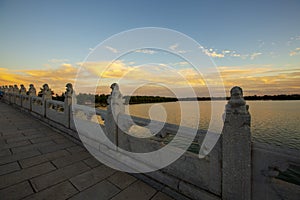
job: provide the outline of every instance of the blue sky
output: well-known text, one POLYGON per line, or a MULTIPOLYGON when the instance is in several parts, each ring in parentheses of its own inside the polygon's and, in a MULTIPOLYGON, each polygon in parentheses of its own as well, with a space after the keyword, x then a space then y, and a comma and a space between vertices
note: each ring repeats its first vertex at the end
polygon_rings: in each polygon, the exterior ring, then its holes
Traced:
MULTIPOLYGON (((0 68, 8 74, 15 74, 29 76, 26 70, 38 70, 59 69, 63 66, 76 66, 76 63, 82 62, 91 49, 110 36, 129 29, 144 27, 162 27, 176 30, 189 36, 206 48, 217 65, 224 68, 234 70, 254 70, 268 67, 267 74, 263 73, 257 76, 272 77, 282 75, 279 71, 288 70, 294 72, 292 79, 283 82, 292 84, 286 86, 293 89, 287 93, 300 93, 299 87, 297 85, 300 60, 300 2, 287 0, 253 1, 180 1, 163 0, 143 1, 134 0, 122 1, 35 1, 30 0, 24 1, 8 1, 0 0, 0 68)), ((3 84, 9 83, 8 79, 0 78, 3 84)), ((273 90, 276 85, 272 85, 273 90)))

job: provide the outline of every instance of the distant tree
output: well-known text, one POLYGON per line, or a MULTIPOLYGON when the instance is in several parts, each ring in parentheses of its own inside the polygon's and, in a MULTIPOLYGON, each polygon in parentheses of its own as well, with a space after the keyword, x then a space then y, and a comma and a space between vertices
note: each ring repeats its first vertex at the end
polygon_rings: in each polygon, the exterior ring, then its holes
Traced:
MULTIPOLYGON (((39 90, 38 95, 40 97, 42 97, 43 92, 43 88, 40 88, 40 92, 39 90)), ((50 89, 51 91, 51 95, 53 96, 54 95, 54 91, 50 89)))
POLYGON ((60 94, 62 95, 55 94, 57 95, 53 96, 53 99, 59 101, 64 101, 65 97, 64 93, 60 94))

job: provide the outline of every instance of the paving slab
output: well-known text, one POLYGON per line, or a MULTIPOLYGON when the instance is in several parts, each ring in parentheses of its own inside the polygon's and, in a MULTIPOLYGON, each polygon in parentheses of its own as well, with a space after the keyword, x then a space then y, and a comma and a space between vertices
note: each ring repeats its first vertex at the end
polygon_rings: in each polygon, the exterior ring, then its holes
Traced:
POLYGON ((14 163, 11 163, 3 165, 0 166, 0 176, 6 174, 16 171, 20 169, 21 169, 18 163, 16 162, 12 162, 14 163))
POLYGON ((57 159, 52 162, 57 168, 61 168, 71 164, 85 159, 91 157, 91 155, 86 151, 82 151, 84 152, 79 152, 75 154, 73 154, 69 156, 67 156, 60 158, 57 159))
POLYGON ((12 162, 23 159, 31 157, 38 155, 42 155, 41 154, 39 151, 35 150, 31 151, 21 152, 19 153, 10 155, 2 156, 0 158, 0 165, 12 162))
POLYGON ((77 193, 79 192, 74 188, 70 182, 66 181, 48 188, 38 193, 36 193, 24 199, 29 200, 42 200, 40 199, 47 200, 63 200, 67 199, 77 193))
POLYGON ((28 168, 20 170, 16 172, 11 173, 0 176, 1 181, 0 184, 0 189, 29 179, 48 172, 52 171, 56 169, 56 168, 49 162, 39 165, 28 168))
POLYGON ((136 182, 125 189, 111 199, 112 200, 124 200, 141 199, 151 199, 154 195, 156 192, 156 190, 151 187, 143 182, 142 181, 138 181, 136 182))
POLYGON ((159 192, 152 198, 150 199, 152 200, 172 200, 172 198, 161 192, 159 192))
POLYGON ((89 167, 94 168, 100 165, 102 165, 102 163, 98 161, 98 160, 93 157, 89 158, 82 161, 87 164, 89 167))
POLYGON ((31 182, 36 191, 40 191, 48 187, 63 181, 71 178, 72 177, 85 172, 89 170, 90 169, 87 165, 82 162, 79 162, 54 171, 50 173, 45 174, 35 178, 31 179, 30 183, 31 182))
POLYGON ((9 138, 6 139, 6 141, 8 144, 11 143, 21 142, 22 141, 31 139, 44 137, 44 135, 39 133, 37 133, 27 136, 23 135, 23 133, 21 133, 13 137, 9 138))
POLYGON ((115 195, 120 192, 120 189, 119 189, 108 181, 105 180, 101 182, 82 192, 78 194, 71 198, 69 199, 72 200, 82 200, 86 199, 91 200, 108 200, 115 195))
POLYGON ((40 148, 45 148, 47 146, 51 146, 55 144, 53 141, 46 141, 48 142, 44 142, 35 144, 26 145, 24 146, 11 148, 11 149, 13 153, 13 154, 26 151, 34 150, 38 150, 40 148))
POLYGON ((65 150, 69 151, 71 153, 77 153, 78 152, 85 151, 87 150, 83 147, 79 146, 72 146, 74 147, 70 147, 65 150))
POLYGON ((0 151, 0 157, 5 156, 11 155, 11 151, 8 149, 3 149, 1 150, 0 151))
POLYGON ((60 150, 65 149, 69 147, 76 146, 76 144, 70 141, 67 142, 63 144, 56 144, 45 146, 43 146, 39 147, 39 151, 43 153, 43 154, 53 152, 60 150))
POLYGON ((6 134, 2 133, 1 135, 1 139, 5 140, 8 139, 16 137, 20 137, 24 136, 22 132, 20 131, 13 131, 10 133, 6 134))
POLYGON ((101 181, 106 178, 107 178, 117 172, 115 170, 104 165, 102 165, 82 174, 76 176, 70 179, 70 180, 77 189, 81 191, 101 181))
POLYGON ((52 135, 48 136, 42 137, 31 139, 30 140, 31 143, 39 143, 53 140, 54 139, 64 138, 63 136, 59 135, 52 135))
POLYGON ((29 195, 34 193, 34 192, 30 185, 28 181, 24 181, 24 182, 19 183, 11 186, 4 189, 0 190, 0 199, 10 200, 21 199, 29 195))
POLYGON ((126 173, 122 172, 118 172, 108 178, 108 180, 119 188, 122 189, 124 189, 137 180, 136 178, 126 173))
POLYGON ((52 161, 59 158, 63 157, 68 156, 71 154, 65 150, 59 150, 57 151, 44 154, 29 158, 24 159, 19 161, 19 162, 22 167, 22 168, 26 168, 32 166, 43 163, 44 162, 52 161))
POLYGON ((20 141, 14 142, 9 144, 5 144, 1 145, 0 149, 3 150, 3 149, 7 149, 17 147, 29 145, 31 144, 29 140, 22 140, 20 141))

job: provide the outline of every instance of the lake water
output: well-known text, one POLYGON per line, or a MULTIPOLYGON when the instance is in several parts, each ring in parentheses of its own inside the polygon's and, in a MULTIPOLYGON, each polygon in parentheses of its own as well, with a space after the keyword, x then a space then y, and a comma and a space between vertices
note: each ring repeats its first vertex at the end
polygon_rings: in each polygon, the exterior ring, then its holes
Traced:
MULTIPOLYGON (((251 130, 253 139, 257 141, 298 149, 300 149, 300 101, 246 101, 249 106, 249 111, 251 115, 251 130)), ((211 128, 217 130, 222 126, 222 116, 226 102, 220 101, 214 101, 214 107, 216 111, 213 120, 211 121, 211 101, 201 101, 195 102, 184 101, 180 102, 173 102, 154 104, 143 104, 129 105, 126 111, 132 115, 145 118, 149 118, 161 121, 165 121, 169 123, 178 124, 191 127, 196 127, 207 130, 210 123, 211 122, 215 125, 211 128), (200 113, 199 117, 196 116, 200 113)))

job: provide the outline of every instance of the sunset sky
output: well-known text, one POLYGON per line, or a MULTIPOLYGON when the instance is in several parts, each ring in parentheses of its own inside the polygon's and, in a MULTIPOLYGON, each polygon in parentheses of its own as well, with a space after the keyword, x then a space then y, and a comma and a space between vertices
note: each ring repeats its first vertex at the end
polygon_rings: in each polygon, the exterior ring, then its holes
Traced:
MULTIPOLYGON (((244 88, 246 95, 281 94, 300 94, 300 1, 296 0, 244 1, 176 1, 170 0, 84 1, 69 1, 65 0, 39 1, 35 0, 17 1, 10 1, 0 0, 0 85, 24 84, 28 88, 29 83, 34 83, 37 89, 47 82, 56 93, 64 92, 66 82, 74 83, 79 68, 87 65, 84 61, 97 45, 111 36, 130 29, 146 27, 159 27, 171 29, 178 31, 192 38, 202 46, 207 56, 211 57, 218 68, 227 91, 233 86, 238 85, 244 88)), ((185 82, 177 79, 176 74, 182 74, 189 84, 195 89, 197 94, 207 96, 203 90, 205 83, 187 62, 176 56, 150 49, 144 49, 130 53, 115 61, 108 70, 100 74, 105 80, 97 92, 104 93, 109 92, 109 84, 126 75, 126 80, 122 86, 126 89, 130 83, 144 79, 157 84, 169 84, 176 88, 185 88, 185 82), (135 66, 144 65, 136 71, 135 66)), ((165 48, 183 53, 188 52, 189 48, 182 48, 178 41, 165 48)), ((110 60, 96 64, 90 71, 95 75, 109 64, 110 60)), ((154 91, 160 95, 164 95, 164 91, 148 85, 140 94, 150 94, 154 91)), ((114 46, 105 46, 112 54, 120 50, 114 46)), ((86 92, 90 92, 87 87, 86 92)))

